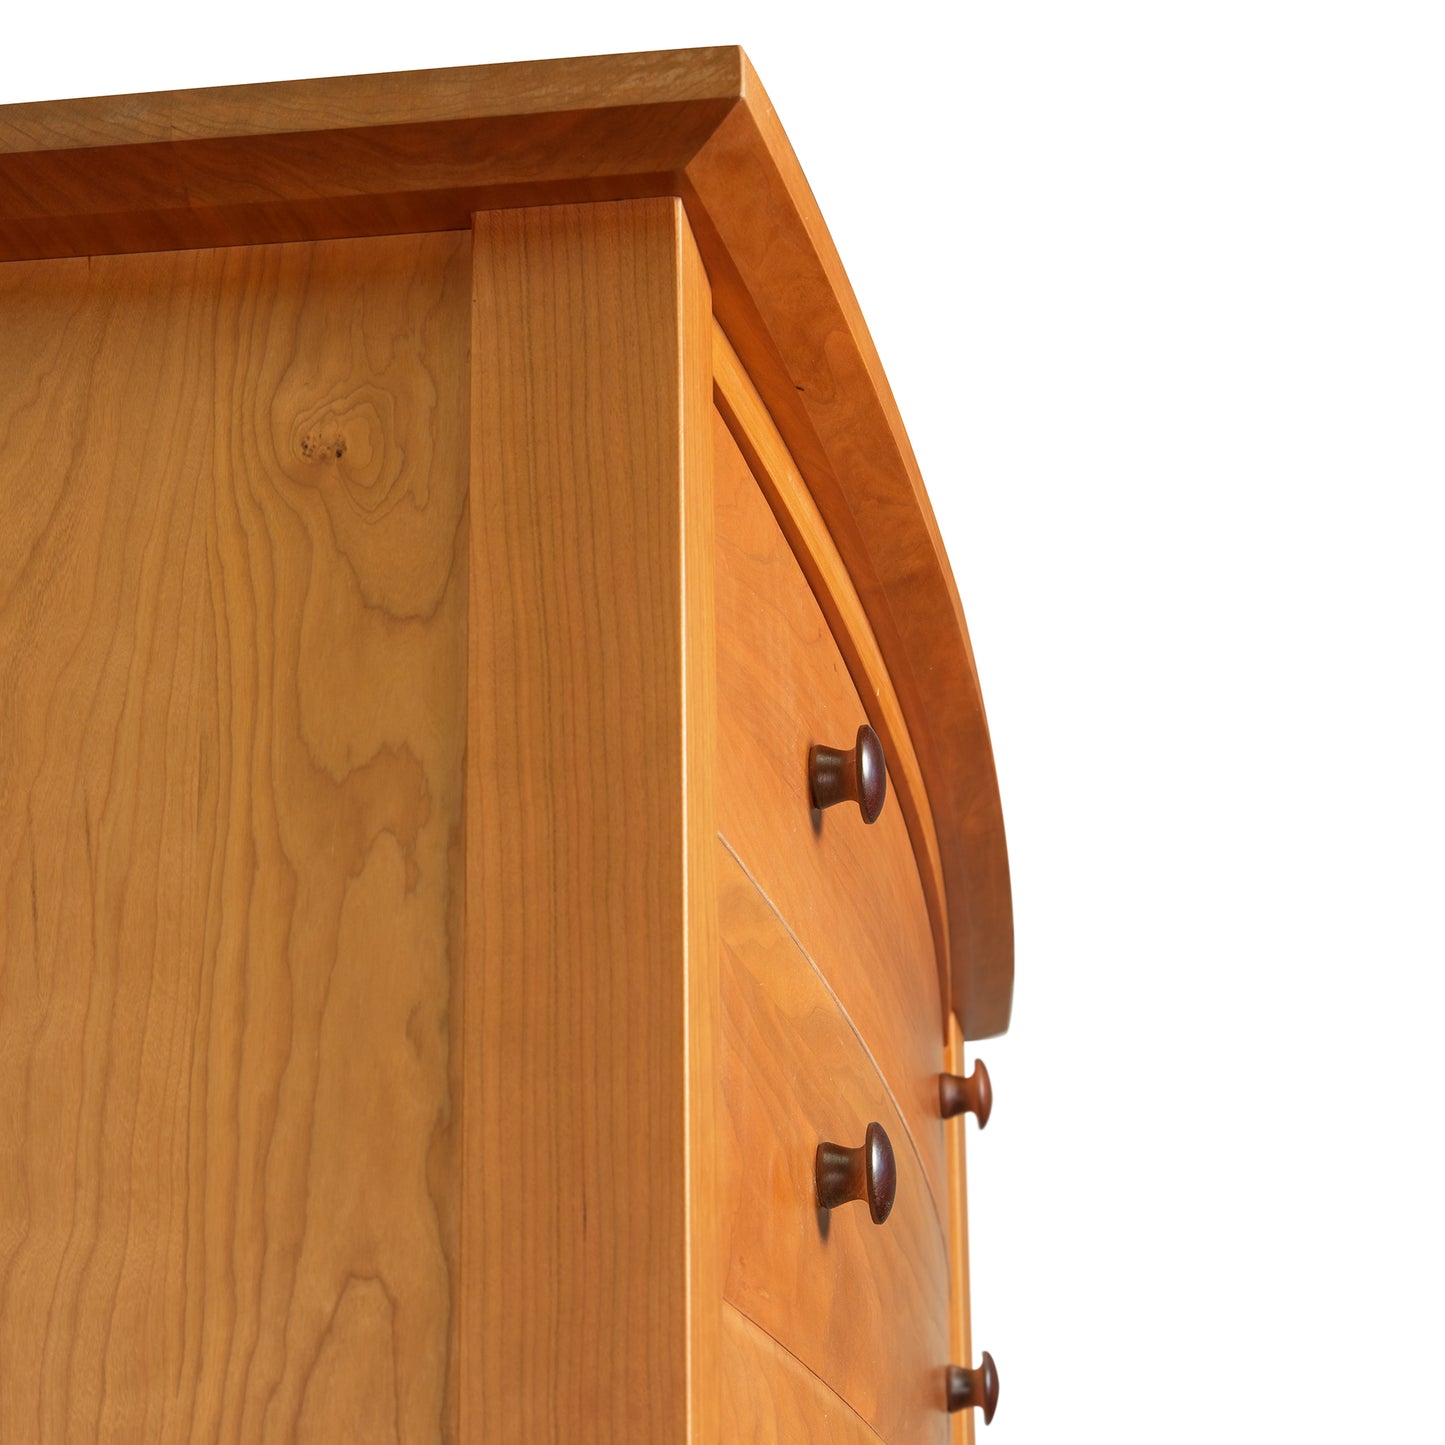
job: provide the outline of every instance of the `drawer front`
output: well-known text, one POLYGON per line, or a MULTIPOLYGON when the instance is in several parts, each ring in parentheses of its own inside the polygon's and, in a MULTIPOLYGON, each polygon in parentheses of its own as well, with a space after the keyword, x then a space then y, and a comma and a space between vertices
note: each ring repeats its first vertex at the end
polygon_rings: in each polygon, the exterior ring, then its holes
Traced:
POLYGON ((721 1336, 721 1404, 722 1439, 726 1442, 746 1442, 750 1445, 795 1445, 802 1441, 826 1441, 833 1445, 877 1445, 878 1434, 836 1393, 765 1332, 732 1307, 724 1305, 721 1336))
POLYGON ((941 1201, 946 1175, 944 1135, 938 1113, 937 1076, 943 1061, 944 1026, 934 945, 912 844, 896 799, 889 797, 877 822, 868 826, 851 802, 817 814, 811 807, 806 767, 810 745, 852 747, 858 726, 868 718, 826 620, 756 481, 722 420, 714 413, 714 444, 717 509, 717 589, 719 734, 718 819, 723 839, 825 977, 873 1055, 917 1143, 931 1187, 941 1201))
POLYGON ((948 1435, 942 1383, 949 1350, 949 1264, 943 1228, 917 1152, 875 1068, 823 979, 730 854, 719 858, 722 1023, 721 1238, 725 1298, 844 1398, 886 1441, 945 1441, 948 1435), (813 1160, 820 1141, 858 1146, 870 1122, 880 1122, 892 1141, 897 1180, 894 1205, 883 1225, 874 1224, 865 1202, 818 1210, 813 1160))

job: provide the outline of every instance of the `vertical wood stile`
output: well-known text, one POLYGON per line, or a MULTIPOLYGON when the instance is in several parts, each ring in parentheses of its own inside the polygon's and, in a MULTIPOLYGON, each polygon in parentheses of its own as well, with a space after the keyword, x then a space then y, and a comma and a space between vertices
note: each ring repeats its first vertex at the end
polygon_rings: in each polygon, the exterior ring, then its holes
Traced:
POLYGON ((712 792, 713 718, 710 296, 680 203, 671 198, 481 213, 474 224, 467 893, 462 1234, 462 1438, 467 1441, 716 1441, 718 1282, 715 1191, 717 961, 712 792))
MULTIPOLYGON (((968 1368, 976 1363, 972 1353, 971 1336, 965 1134, 966 1116, 959 1116, 945 1123, 951 1203, 949 1211, 951 1283, 950 1337, 953 1362, 968 1368)), ((948 1017, 948 1039, 945 1068, 955 1074, 964 1075, 964 1041, 956 1017, 948 1017)), ((966 1409, 951 1416, 952 1445, 973 1445, 976 1410, 966 1409)))

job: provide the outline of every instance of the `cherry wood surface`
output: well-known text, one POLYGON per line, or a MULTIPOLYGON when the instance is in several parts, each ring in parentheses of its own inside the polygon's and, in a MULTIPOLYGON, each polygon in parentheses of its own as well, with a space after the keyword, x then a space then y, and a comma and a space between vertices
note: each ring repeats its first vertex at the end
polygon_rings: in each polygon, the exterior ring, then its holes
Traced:
POLYGON ((472 213, 496 207, 666 194, 677 189, 664 179, 686 164, 737 97, 741 71, 740 51, 724 49, 479 67, 0 107, 0 259, 188 247, 468 227, 472 213))
MULTIPOLYGON (((1011 1011, 1014 957, 1011 891, 998 783, 977 674, 960 600, 915 457, 864 319, 806 179, 758 77, 743 57, 742 102, 727 113, 683 173, 680 186, 713 283, 716 316, 761 393, 818 506, 869 616, 913 736, 938 832, 948 900, 953 1007, 970 1039, 1005 1032, 1011 1011)), ((879 123, 897 126, 898 145, 908 144, 907 122, 899 116, 879 123)))
POLYGON ((467 372, 470 246, 462 234, 0 265, 0 792, 0 1440, 449 1440, 456 1431, 457 1198, 466 646, 467 372))
POLYGON ((947 1351, 949 1278, 944 1229, 915 1150, 903 1142, 903 1124, 855 1032, 821 977, 731 854, 721 849, 719 915, 722 940, 722 1253, 725 1297, 850 1403, 886 1441, 944 1441, 949 1437, 941 1384, 947 1351), (815 1191, 814 1153, 821 1139, 860 1141, 875 1120, 896 1140, 897 1195, 886 1223, 875 1224, 863 1202, 820 1212, 815 1191))
POLYGON ((810 807, 807 759, 812 744, 851 744, 864 711, 828 625, 757 484, 719 417, 714 428, 718 558, 717 569, 719 756, 718 820, 723 837, 832 986, 869 1048, 921 1153, 933 1193, 943 1198, 944 1142, 937 1100, 944 1034, 931 932, 907 827, 891 797, 871 827, 850 807, 819 813, 810 807))
POLYGON ((887 762, 889 795, 903 813, 914 848, 937 953, 941 995, 946 1013, 951 999, 950 941, 941 857, 931 809, 910 733, 869 619, 821 513, 757 389, 720 327, 713 327, 714 403, 764 494, 828 622, 871 723, 883 743, 887 762))
POLYGON ((463 1438, 511 1442, 716 1441, 720 1266, 715 1135, 718 1007, 713 786, 712 540, 709 296, 679 202, 660 200, 491 212, 476 219, 473 345, 465 1112, 463 1187, 463 1438))
POLYGON ((716 315, 764 399, 818 506, 867 613, 908 724, 933 813, 947 902, 952 1003, 970 1038, 1005 1030, 1012 997, 1013 939, 1007 855, 991 747, 963 612, 919 472, 879 360, 822 218, 765 92, 741 50, 723 48, 238 88, 215 91, 0 107, 0 260, 466 227, 474 210, 661 194, 682 196, 709 276, 716 315))
POLYGON ((432 126, 478 118, 540 116, 693 104, 735 97, 742 85, 744 58, 735 46, 569 58, 227 86, 205 89, 41 101, 0 106, 0 154, 365 130, 377 127, 432 126))
POLYGON ((722 1439, 735 1445, 796 1445, 817 1440, 832 1445, 880 1445, 881 1437, 846 1401, 772 1338, 733 1307, 725 1303, 722 1324, 722 1439))
MULTIPOLYGON (((958 755, 911 744, 977 702, 961 617, 887 571, 948 573, 895 416, 870 401, 857 425, 888 433, 866 491, 831 478, 829 411, 800 403, 780 278, 826 321, 812 268, 853 305, 742 53, 720 50, 0 110, 0 630, 0 1439, 719 1440, 728 1371, 723 1288, 840 1387, 887 1439, 941 1439, 950 1177, 934 1082, 942 1064, 939 959, 1006 1020, 996 883, 1007 875, 991 762, 965 718, 958 755), (857 637, 843 656, 749 465, 765 427, 714 411, 715 313, 761 381, 755 405, 816 508, 813 553, 855 584, 857 637), (897 1146, 901 1201, 881 1230, 859 1206, 801 1220, 788 1183, 798 1099, 815 1105, 800 1181, 818 1141, 884 1122, 897 1146), (873 711, 895 729, 902 789, 875 828, 806 807, 807 742, 843 741, 873 711), (768 1225, 736 1146, 745 1134, 786 1214, 768 1225), (911 518, 875 556, 852 504, 911 518), (892 607, 908 600, 936 613, 911 642, 892 607), (964 937, 951 921, 961 881, 981 886, 964 937), (932 711, 914 673, 962 678, 932 711), (772 710, 802 701, 809 724, 794 736, 772 710), (965 816, 948 777, 975 769, 965 816), (848 673, 876 679, 865 709, 848 673)), ((849 318, 838 354, 869 345, 849 318)))
MULTIPOLYGON (((945 1124, 951 1204, 948 1216, 950 1276, 950 1362, 972 1362, 967 1185, 967 1115, 959 1115, 945 1124)), ((975 1411, 967 1410, 950 1415, 952 1445, 974 1445, 975 1411)), ((956 1020, 951 1020, 947 1058, 950 1071, 962 1073, 964 1065, 964 1042, 956 1020)), ((977 1148, 987 1149, 987 1140, 978 1140, 977 1148)))

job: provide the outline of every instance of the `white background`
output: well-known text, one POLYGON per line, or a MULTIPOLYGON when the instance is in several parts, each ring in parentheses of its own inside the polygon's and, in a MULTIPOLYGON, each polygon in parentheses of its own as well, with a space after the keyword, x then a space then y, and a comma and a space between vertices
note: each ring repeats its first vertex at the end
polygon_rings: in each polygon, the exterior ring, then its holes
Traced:
POLYGON ((908 422, 968 613, 994 739, 1012 861, 1019 954, 1013 1031, 983 1047, 998 1098, 988 1133, 970 1132, 975 1338, 998 1358, 1004 1390, 989 1441, 1445 1441, 1442 1087, 1442 489, 1445 485, 1445 29, 1426 4, 971 3, 949 13, 916 5, 638 4, 445 8, 429 0, 336 7, 270 2, 223 8, 8 6, 0 34, 0 101, 677 46, 741 42, 767 85, 832 229, 908 422))

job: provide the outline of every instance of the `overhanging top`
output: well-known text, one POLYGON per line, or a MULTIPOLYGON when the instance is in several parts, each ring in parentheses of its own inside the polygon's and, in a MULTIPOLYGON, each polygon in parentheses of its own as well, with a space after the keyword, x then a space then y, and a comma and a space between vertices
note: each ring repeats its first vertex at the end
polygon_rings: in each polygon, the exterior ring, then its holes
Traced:
POLYGON ((943 863, 952 1003, 969 1039, 1000 1033, 1008 1026, 1013 984, 1013 930, 1007 854, 991 745, 963 612, 921 477, 882 367, 822 217, 767 97, 741 49, 723 47, 0 106, 0 261, 469 228, 472 212, 499 207, 672 194, 683 198, 712 285, 715 313, 762 394, 831 532, 865 607, 904 711, 926 785, 943 863))

